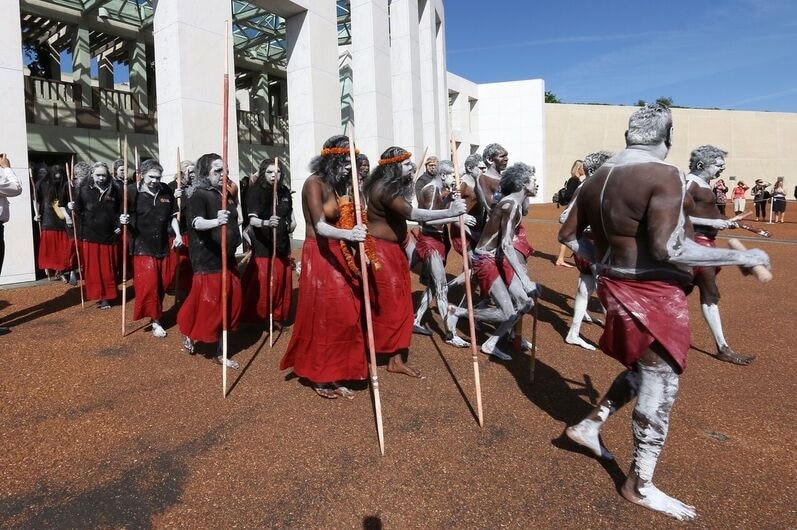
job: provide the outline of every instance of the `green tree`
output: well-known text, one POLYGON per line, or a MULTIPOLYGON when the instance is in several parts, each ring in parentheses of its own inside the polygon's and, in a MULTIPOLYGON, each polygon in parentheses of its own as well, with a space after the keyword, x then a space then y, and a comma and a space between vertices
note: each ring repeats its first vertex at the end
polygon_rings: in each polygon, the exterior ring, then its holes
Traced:
POLYGON ((639 99, 636 103, 635 105, 640 107, 644 107, 646 105, 646 101, 642 99, 639 99))
POLYGON ((669 108, 674 106, 674 103, 672 98, 668 97, 661 97, 657 98, 656 103, 662 106, 667 107, 669 108))
POLYGON ((549 91, 545 91, 545 103, 561 103, 561 101, 553 92, 549 91))

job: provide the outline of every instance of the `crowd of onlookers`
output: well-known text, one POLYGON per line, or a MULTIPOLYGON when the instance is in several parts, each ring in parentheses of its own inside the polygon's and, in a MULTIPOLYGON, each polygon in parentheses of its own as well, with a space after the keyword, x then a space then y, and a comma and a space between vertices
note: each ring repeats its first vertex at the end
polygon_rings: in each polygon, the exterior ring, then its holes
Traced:
MULTIPOLYGON (((734 215, 739 215, 745 213, 748 197, 753 200, 755 211, 755 221, 768 221, 767 209, 770 202, 773 222, 784 222, 787 198, 784 181, 784 177, 780 176, 776 180, 774 184, 766 182, 762 179, 756 179, 752 189, 742 181, 738 181, 731 190, 722 178, 717 179, 713 186, 717 206, 722 214, 726 216, 726 206, 730 195, 734 215)), ((797 199, 797 186, 795 186, 793 198, 797 199)))

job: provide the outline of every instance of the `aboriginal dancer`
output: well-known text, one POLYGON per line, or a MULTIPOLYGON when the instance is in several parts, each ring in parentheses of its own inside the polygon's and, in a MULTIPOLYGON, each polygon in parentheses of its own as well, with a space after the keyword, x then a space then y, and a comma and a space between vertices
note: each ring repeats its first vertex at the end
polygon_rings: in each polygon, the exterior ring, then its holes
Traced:
POLYGON ((630 471, 621 489, 622 496, 629 501, 681 520, 691 520, 696 516, 694 508, 664 493, 653 485, 653 474, 668 433, 671 410, 675 400, 690 344, 689 315, 684 288, 691 283, 691 267, 733 264, 746 266, 769 265, 768 256, 760 250, 738 251, 701 247, 685 236, 690 225, 684 214, 685 182, 678 168, 663 162, 671 146, 672 118, 669 108, 656 104, 643 107, 632 114, 626 134, 627 148, 604 164, 582 187, 570 216, 576 215, 575 230, 569 222, 560 229, 559 240, 579 254, 585 228, 591 227, 596 248, 598 293, 607 312, 606 325, 599 344, 602 350, 622 363, 627 368, 615 380, 607 394, 584 420, 566 429, 565 433, 572 441, 589 449, 599 458, 613 458, 600 441, 600 430, 607 418, 635 397, 637 401, 632 417, 634 456, 630 471))
POLYGON ((351 195, 352 162, 350 158, 348 137, 341 135, 330 137, 325 143, 319 155, 310 162, 311 175, 305 181, 302 191, 302 204, 306 228, 306 236, 303 247, 299 291, 294 329, 286 351, 280 363, 280 369, 291 368, 296 375, 307 380, 317 394, 323 398, 334 399, 340 396, 350 398, 353 394, 346 382, 366 380, 368 372, 361 316, 362 290, 350 244, 356 245, 366 239, 366 225, 354 218, 354 205, 351 195))
MULTIPOLYGON (((726 151, 711 145, 703 145, 692 151, 689 163, 690 173, 686 176, 687 190, 692 200, 691 206, 686 209, 694 229, 693 240, 704 247, 716 248, 716 238, 718 231, 739 226, 735 222, 729 221, 721 214, 714 204, 715 195, 710 185, 711 180, 719 177, 725 167, 726 151)), ((716 359, 740 365, 749 365, 756 356, 744 356, 731 349, 724 336, 719 307, 720 294, 716 278, 721 268, 715 267, 695 267, 693 271, 694 275, 694 284, 699 290, 702 314, 714 338, 718 352, 716 359)))
POLYGON ((140 181, 128 183, 128 214, 120 214, 120 223, 128 226, 128 234, 132 237, 131 252, 133 256, 133 272, 135 295, 133 320, 150 318, 152 335, 157 338, 165 338, 167 333, 160 322, 163 312, 163 300, 167 288, 172 282, 174 269, 170 254, 169 227, 175 234, 172 244, 176 249, 182 246, 182 238, 179 231, 175 198, 171 189, 168 185, 161 183, 163 168, 156 159, 148 159, 139 166, 140 181))
POLYGON ((243 303, 242 318, 243 322, 259 322, 268 321, 271 307, 273 310, 273 318, 284 325, 290 318, 293 284, 290 258, 291 250, 290 235, 296 227, 290 188, 281 183, 281 171, 274 159, 264 159, 258 168, 258 177, 250 187, 247 194, 247 210, 249 218, 249 230, 253 256, 248 263, 242 279, 243 293, 243 303), (276 211, 273 210, 275 180, 277 184, 276 211), (272 255, 275 247, 273 236, 276 232, 276 254, 272 255), (273 285, 270 290, 270 275, 273 274, 273 285))
POLYGON ((65 282, 69 282, 69 271, 73 268, 74 246, 67 234, 67 226, 64 213, 61 207, 60 197, 67 180, 63 168, 54 164, 43 178, 36 183, 37 190, 36 197, 38 201, 38 214, 34 220, 41 223, 42 231, 39 241, 38 256, 38 265, 40 269, 44 269, 50 279, 54 280, 61 279, 65 282), (53 271, 52 277, 49 270, 53 271))
POLYGON ((169 229, 171 260, 174 271, 172 289, 174 293, 176 302, 184 300, 190 290, 193 274, 189 252, 188 220, 188 199, 189 191, 194 191, 192 186, 196 174, 194 160, 182 160, 180 164, 180 175, 179 182, 176 178, 168 184, 175 199, 179 232, 174 231, 173 224, 169 224, 169 229), (173 245, 178 233, 181 237, 182 244, 178 246, 173 245))
MULTIPOLYGON (((376 168, 365 183, 363 190, 368 203, 368 230, 373 239, 376 256, 376 260, 372 267, 374 300, 373 307, 373 326, 376 352, 389 356, 387 371, 421 378, 419 371, 405 363, 413 329, 413 312, 409 263, 406 257, 405 248, 409 238, 407 220, 425 223, 441 220, 447 223, 452 222, 467 209, 463 199, 451 199, 446 209, 427 209, 413 208, 408 198, 412 192, 412 179, 415 167, 407 150, 393 146, 383 152, 376 168)), ((442 161, 437 170, 445 166, 442 161)))
MULTIPOLYGON (((188 220, 190 244, 190 255, 193 272, 192 285, 188 296, 178 312, 177 321, 180 330, 184 337, 183 349, 193 356, 197 342, 217 344, 215 359, 220 365, 224 363, 223 347, 221 336, 223 323, 221 309, 222 305, 221 292, 222 281, 227 283, 227 305, 229 329, 236 330, 241 308, 241 286, 234 252, 241 242, 241 236, 238 224, 237 205, 231 200, 222 209, 222 184, 224 161, 218 154, 210 153, 201 156, 196 163, 196 175, 188 200, 188 220), (222 279, 222 229, 227 231, 227 277, 222 279)), ((239 363, 228 356, 225 366, 235 369, 239 368, 239 363)))

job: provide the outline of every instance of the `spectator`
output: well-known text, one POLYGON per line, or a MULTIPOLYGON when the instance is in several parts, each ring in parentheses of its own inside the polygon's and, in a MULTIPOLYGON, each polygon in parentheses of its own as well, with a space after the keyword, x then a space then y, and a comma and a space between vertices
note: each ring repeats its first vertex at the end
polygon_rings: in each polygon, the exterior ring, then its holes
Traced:
POLYGON ((723 179, 719 178, 715 183, 713 187, 714 194, 716 199, 716 205, 720 213, 725 216, 725 211, 727 200, 727 195, 728 189, 723 179))
POLYGON ((762 221, 766 220, 766 206, 767 202, 770 198, 770 195, 767 189, 772 184, 763 182, 763 179, 757 179, 754 186, 751 191, 754 200, 756 215, 756 221, 762 221))
POLYGON ((745 195, 749 187, 745 185, 744 181, 739 181, 733 189, 732 196, 734 213, 737 215, 744 213, 746 205, 745 195))
MULTIPOLYGON (((4 231, 4 226, 9 220, 10 214, 8 197, 12 197, 20 195, 22 191, 22 187, 20 182, 11 168, 10 162, 6 154, 0 154, 0 272, 1 272, 5 254, 4 231)), ((10 328, 0 326, 0 336, 10 332, 10 328)))
POLYGON ((778 177, 771 193, 772 199, 772 212, 774 215, 774 222, 778 222, 783 223, 784 221, 786 206, 786 195, 784 181, 784 177, 778 177))

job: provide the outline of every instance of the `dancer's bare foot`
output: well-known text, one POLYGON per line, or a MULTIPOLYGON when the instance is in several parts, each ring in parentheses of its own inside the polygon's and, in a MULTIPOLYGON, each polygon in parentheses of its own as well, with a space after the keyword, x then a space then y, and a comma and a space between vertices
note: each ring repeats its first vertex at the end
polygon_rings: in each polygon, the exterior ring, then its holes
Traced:
POLYGON ((403 374, 415 378, 424 379, 420 372, 404 362, 400 354, 391 357, 388 363, 387 372, 403 374))
POLYGON ((337 399, 338 395, 335 390, 331 386, 330 384, 313 384, 312 387, 315 392, 321 397, 327 399, 337 399))
POLYGON ((646 483, 641 486, 634 486, 640 482, 638 478, 632 473, 621 488, 621 494, 626 500, 654 511, 660 512, 681 521, 689 521, 694 520, 697 516, 695 508, 667 495, 651 483, 646 483))
POLYGON ((558 260, 555 262, 555 266, 559 267, 561 266, 567 268, 573 268, 574 266, 568 263, 563 260, 558 260))
POLYGON ((466 348, 470 346, 469 342, 454 334, 450 332, 445 336, 445 342, 448 344, 458 348, 466 348))
POLYGON ((481 351, 486 354, 494 357, 500 360, 505 361, 511 361, 512 359, 511 355, 508 354, 499 349, 497 345, 496 346, 497 340, 492 342, 489 338, 481 347, 481 351))
POLYGON ((336 395, 343 397, 350 400, 354 399, 356 395, 354 391, 345 386, 335 382, 330 384, 330 385, 336 395))
POLYGON ((568 335, 565 339, 566 343, 579 346, 585 349, 593 351, 597 349, 596 348, 582 339, 580 336, 572 336, 568 335))
POLYGON ((579 423, 569 427, 565 430, 565 434, 571 441, 588 449, 599 458, 613 460, 613 456, 605 447, 602 443, 600 437, 600 423, 586 418, 579 423))
POLYGON ((751 364, 756 357, 757 356, 745 356, 736 352, 726 345, 720 348, 720 350, 716 358, 723 361, 745 366, 751 364))
POLYGON ((159 322, 153 320, 152 325, 152 333, 154 337, 159 338, 163 338, 167 336, 167 333, 160 324, 159 322))

